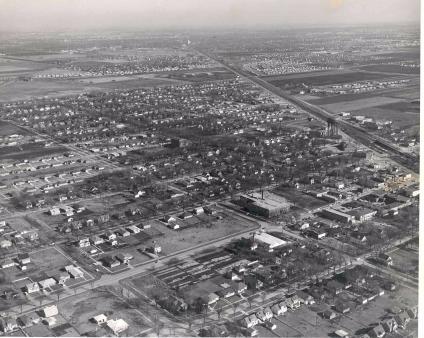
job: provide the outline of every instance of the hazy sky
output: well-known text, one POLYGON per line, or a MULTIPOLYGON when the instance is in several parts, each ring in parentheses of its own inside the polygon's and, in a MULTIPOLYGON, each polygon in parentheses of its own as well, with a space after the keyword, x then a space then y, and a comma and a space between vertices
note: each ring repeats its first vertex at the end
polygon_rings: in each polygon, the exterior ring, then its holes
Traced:
POLYGON ((0 31, 52 31, 98 29, 131 29, 189 27, 237 27, 254 26, 258 27, 327 24, 356 24, 419 21, 420 9, 420 0, 0 0, 0 31))

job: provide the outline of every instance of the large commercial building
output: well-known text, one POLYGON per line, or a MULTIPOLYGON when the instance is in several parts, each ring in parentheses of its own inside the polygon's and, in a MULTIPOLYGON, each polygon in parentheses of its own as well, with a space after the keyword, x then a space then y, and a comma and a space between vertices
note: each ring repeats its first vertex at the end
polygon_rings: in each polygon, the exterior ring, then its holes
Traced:
POLYGON ((287 244, 287 242, 281 239, 264 232, 256 234, 255 235, 255 241, 266 247, 269 252, 272 252, 275 248, 283 246, 287 244))
POLYGON ((283 197, 269 192, 260 193, 256 192, 248 195, 240 195, 240 203, 245 209, 254 214, 268 218, 273 217, 286 212, 290 209, 291 204, 283 197))
POLYGON ((321 214, 324 217, 328 219, 342 222, 349 223, 353 222, 354 218, 355 217, 351 215, 346 212, 331 208, 322 209, 321 214))

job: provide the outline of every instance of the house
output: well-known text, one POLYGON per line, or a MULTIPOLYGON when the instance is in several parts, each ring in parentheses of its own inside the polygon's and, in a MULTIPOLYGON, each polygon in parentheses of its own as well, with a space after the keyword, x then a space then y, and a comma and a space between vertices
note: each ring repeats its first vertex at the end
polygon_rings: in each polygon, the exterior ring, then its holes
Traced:
POLYGON ((209 207, 203 207, 204 212, 209 215, 214 215, 218 212, 216 210, 209 207))
POLYGON ((286 302, 287 307, 291 309, 292 310, 296 310, 294 309, 300 308, 301 305, 300 298, 295 295, 294 296, 287 298, 285 302, 286 302))
POLYGON ((99 325, 103 324, 107 322, 107 316, 103 314, 101 314, 94 316, 92 319, 92 321, 98 325, 99 325))
POLYGON ((237 282, 234 288, 234 289, 238 294, 242 294, 243 293, 247 290, 247 286, 246 284, 242 282, 237 282))
POLYGON ((8 333, 12 332, 18 328, 18 324, 17 324, 16 320, 15 320, 11 318, 0 318, 0 331, 5 332, 3 333, 8 333))
POLYGON ((263 310, 265 311, 263 311, 265 315, 267 320, 271 319, 273 317, 273 313, 270 307, 268 306, 263 310))
POLYGON ((43 289, 50 288, 55 285, 57 284, 56 280, 50 277, 50 278, 45 279, 38 282, 41 288, 43 289))
POLYGON ((180 219, 185 220, 190 218, 193 217, 193 214, 186 212, 184 212, 178 216, 180 219))
POLYGON ((103 237, 102 239, 101 237, 97 235, 93 235, 92 237, 91 235, 90 241, 92 245, 98 245, 104 243, 103 237))
POLYGON ((60 209, 58 207, 54 207, 49 210, 49 214, 52 216, 60 215, 60 209))
POLYGON ((33 323, 30 318, 27 315, 23 315, 17 318, 17 324, 22 328, 24 328, 29 327, 33 325, 33 323))
POLYGON ((140 225, 141 229, 146 230, 146 229, 150 229, 151 228, 151 224, 140 224, 139 227, 140 225))
POLYGON ((328 291, 335 295, 339 294, 340 293, 343 291, 343 284, 335 280, 332 280, 328 282, 325 287, 328 291))
POLYGON ((281 315, 285 313, 283 311, 278 304, 275 304, 271 306, 271 310, 272 310, 275 316, 281 315))
POLYGON ((259 310, 261 311, 256 312, 256 316, 259 320, 261 322, 265 322, 267 320, 267 316, 265 314, 263 310, 259 310))
POLYGON ((56 325, 57 321, 55 317, 47 317, 49 318, 45 318, 41 321, 49 327, 51 327, 55 325, 56 325))
POLYGON ((249 317, 249 319, 252 324, 252 326, 254 326, 258 324, 259 323, 259 319, 257 318, 255 314, 251 314, 249 317))
POLYGON ((345 331, 341 329, 337 330, 334 333, 334 334, 336 337, 345 338, 349 338, 349 334, 345 331))
POLYGON ((287 306, 286 301, 281 301, 278 305, 281 310, 281 311, 283 314, 288 311, 288 310, 287 306))
POLYGON ((134 258, 131 254, 125 253, 118 253, 120 254, 116 255, 117 260, 118 260, 123 264, 128 264, 130 260, 134 258))
POLYGON ((141 232, 140 228, 136 227, 138 226, 133 225, 128 227, 127 228, 127 229, 130 233, 137 234, 141 232))
POLYGON ((110 256, 105 256, 107 257, 103 257, 102 260, 103 264, 107 267, 112 268, 119 266, 121 264, 120 261, 116 260, 110 256))
POLYGON ((350 308, 349 303, 341 300, 338 300, 335 305, 335 309, 339 312, 344 314, 350 311, 350 308))
POLYGON ((111 231, 109 231, 104 235, 106 239, 106 240, 111 241, 115 240, 117 238, 116 234, 111 231))
POLYGON ((326 319, 331 320, 337 317, 337 314, 333 311, 328 309, 321 313, 322 317, 326 319))
POLYGON ((386 333, 390 333, 396 331, 398 327, 398 325, 395 319, 393 318, 387 318, 389 319, 384 319, 381 323, 381 324, 384 329, 386 333))
POLYGON ((415 307, 407 308, 406 311, 408 315, 411 319, 417 319, 418 317, 418 308, 417 306, 413 306, 415 307))
POLYGON ((79 239, 78 241, 78 245, 80 248, 87 247, 91 245, 90 242, 89 238, 84 237, 84 238, 79 239))
POLYGON ((163 218, 163 220, 164 222, 170 224, 168 223, 174 222, 176 221, 175 217, 169 215, 165 215, 163 218))
POLYGON ((247 276, 246 274, 244 281, 248 288, 248 289, 253 290, 257 290, 263 287, 263 282, 260 280, 259 280, 257 276, 252 274, 248 274, 247 276))
POLYGON ((299 298, 301 303, 303 303, 307 305, 310 305, 315 304, 315 300, 314 299, 311 295, 306 293, 307 292, 301 291, 297 291, 296 294, 298 298, 299 298))
POLYGON ((406 311, 400 313, 394 317, 395 320, 398 325, 399 328, 404 329, 405 329, 410 320, 410 318, 406 311))
POLYGON ((368 335, 371 337, 380 338, 384 337, 386 332, 381 324, 379 324, 368 331, 368 335))
POLYGON ((17 258, 20 265, 25 265, 30 263, 31 261, 30 257, 28 253, 24 253, 22 254, 18 254, 18 257, 17 258))
POLYGON ((111 319, 106 321, 106 327, 112 331, 115 335, 117 335, 127 330, 129 326, 123 319, 119 319, 113 320, 115 319, 111 319))
POLYGON ((40 288, 38 283, 28 283, 30 284, 26 284, 24 288, 25 292, 29 294, 40 291, 40 288))
POLYGON ((3 260, 0 264, 1 268, 4 269, 12 267, 16 265, 14 261, 10 259, 7 259, 3 260))
POLYGON ((70 277, 69 273, 65 272, 61 273, 60 273, 52 277, 56 280, 58 284, 63 285, 67 282, 66 281, 70 279, 70 277))
POLYGON ((377 256, 376 260, 381 263, 387 266, 389 266, 393 264, 392 259, 390 256, 384 253, 381 253, 377 256))
POLYGON ((126 237, 130 236, 130 232, 125 229, 119 229, 115 231, 116 234, 122 237, 126 237))
POLYGON ((193 209, 193 214, 195 215, 199 215, 204 213, 205 212, 203 207, 195 207, 197 208, 193 209))
POLYGON ((65 271, 67 271, 71 277, 72 278, 74 279, 83 278, 84 274, 80 269, 72 265, 70 265, 65 267, 65 271))
POLYGON ((56 305, 50 305, 52 306, 47 306, 43 308, 42 308, 40 312, 43 317, 46 318, 52 317, 58 315, 58 309, 56 305))
POLYGON ((247 336, 254 337, 258 335, 258 331, 254 328, 253 327, 249 328, 246 328, 244 334, 247 336))
POLYGON ((252 321, 251 323, 250 318, 251 317, 247 316, 242 319, 242 323, 241 323, 244 327, 249 328, 253 326, 252 321))
POLYGON ((199 335, 202 337, 228 337, 229 335, 228 331, 224 325, 213 325, 215 326, 203 328, 199 331, 199 335))
POLYGON ((8 248, 12 247, 12 243, 13 244, 10 240, 4 239, 5 240, 1 240, 0 243, 0 248, 8 248))
POLYGON ((176 230, 180 228, 180 225, 176 223, 168 223, 167 227, 171 229, 176 230))

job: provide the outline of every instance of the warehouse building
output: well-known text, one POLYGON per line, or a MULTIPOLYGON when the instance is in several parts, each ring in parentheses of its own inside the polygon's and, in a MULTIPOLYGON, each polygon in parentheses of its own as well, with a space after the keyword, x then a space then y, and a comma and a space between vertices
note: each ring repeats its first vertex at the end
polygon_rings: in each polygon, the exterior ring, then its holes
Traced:
POLYGON ((246 210, 259 216, 262 216, 268 218, 274 217, 286 212, 289 210, 291 205, 284 197, 268 192, 258 193, 260 192, 255 192, 248 195, 240 195, 240 203, 246 210))

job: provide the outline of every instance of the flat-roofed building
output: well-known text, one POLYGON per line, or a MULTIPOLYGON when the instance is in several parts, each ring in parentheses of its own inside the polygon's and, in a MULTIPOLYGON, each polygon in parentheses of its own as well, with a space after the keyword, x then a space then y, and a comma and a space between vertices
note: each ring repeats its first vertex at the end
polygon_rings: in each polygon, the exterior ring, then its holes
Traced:
POLYGON ((240 195, 240 204, 247 210, 252 213, 268 218, 279 215, 286 212, 290 209, 291 205, 284 197, 268 192, 263 193, 255 192, 248 195, 240 195))
POLYGON ((255 241, 266 247, 268 251, 272 252, 275 248, 286 245, 288 242, 264 232, 262 233, 255 234, 255 241))
POLYGON ((336 209, 330 208, 326 208, 321 211, 322 216, 331 220, 342 221, 340 222, 350 223, 354 220, 354 216, 351 215, 347 213, 336 209))

